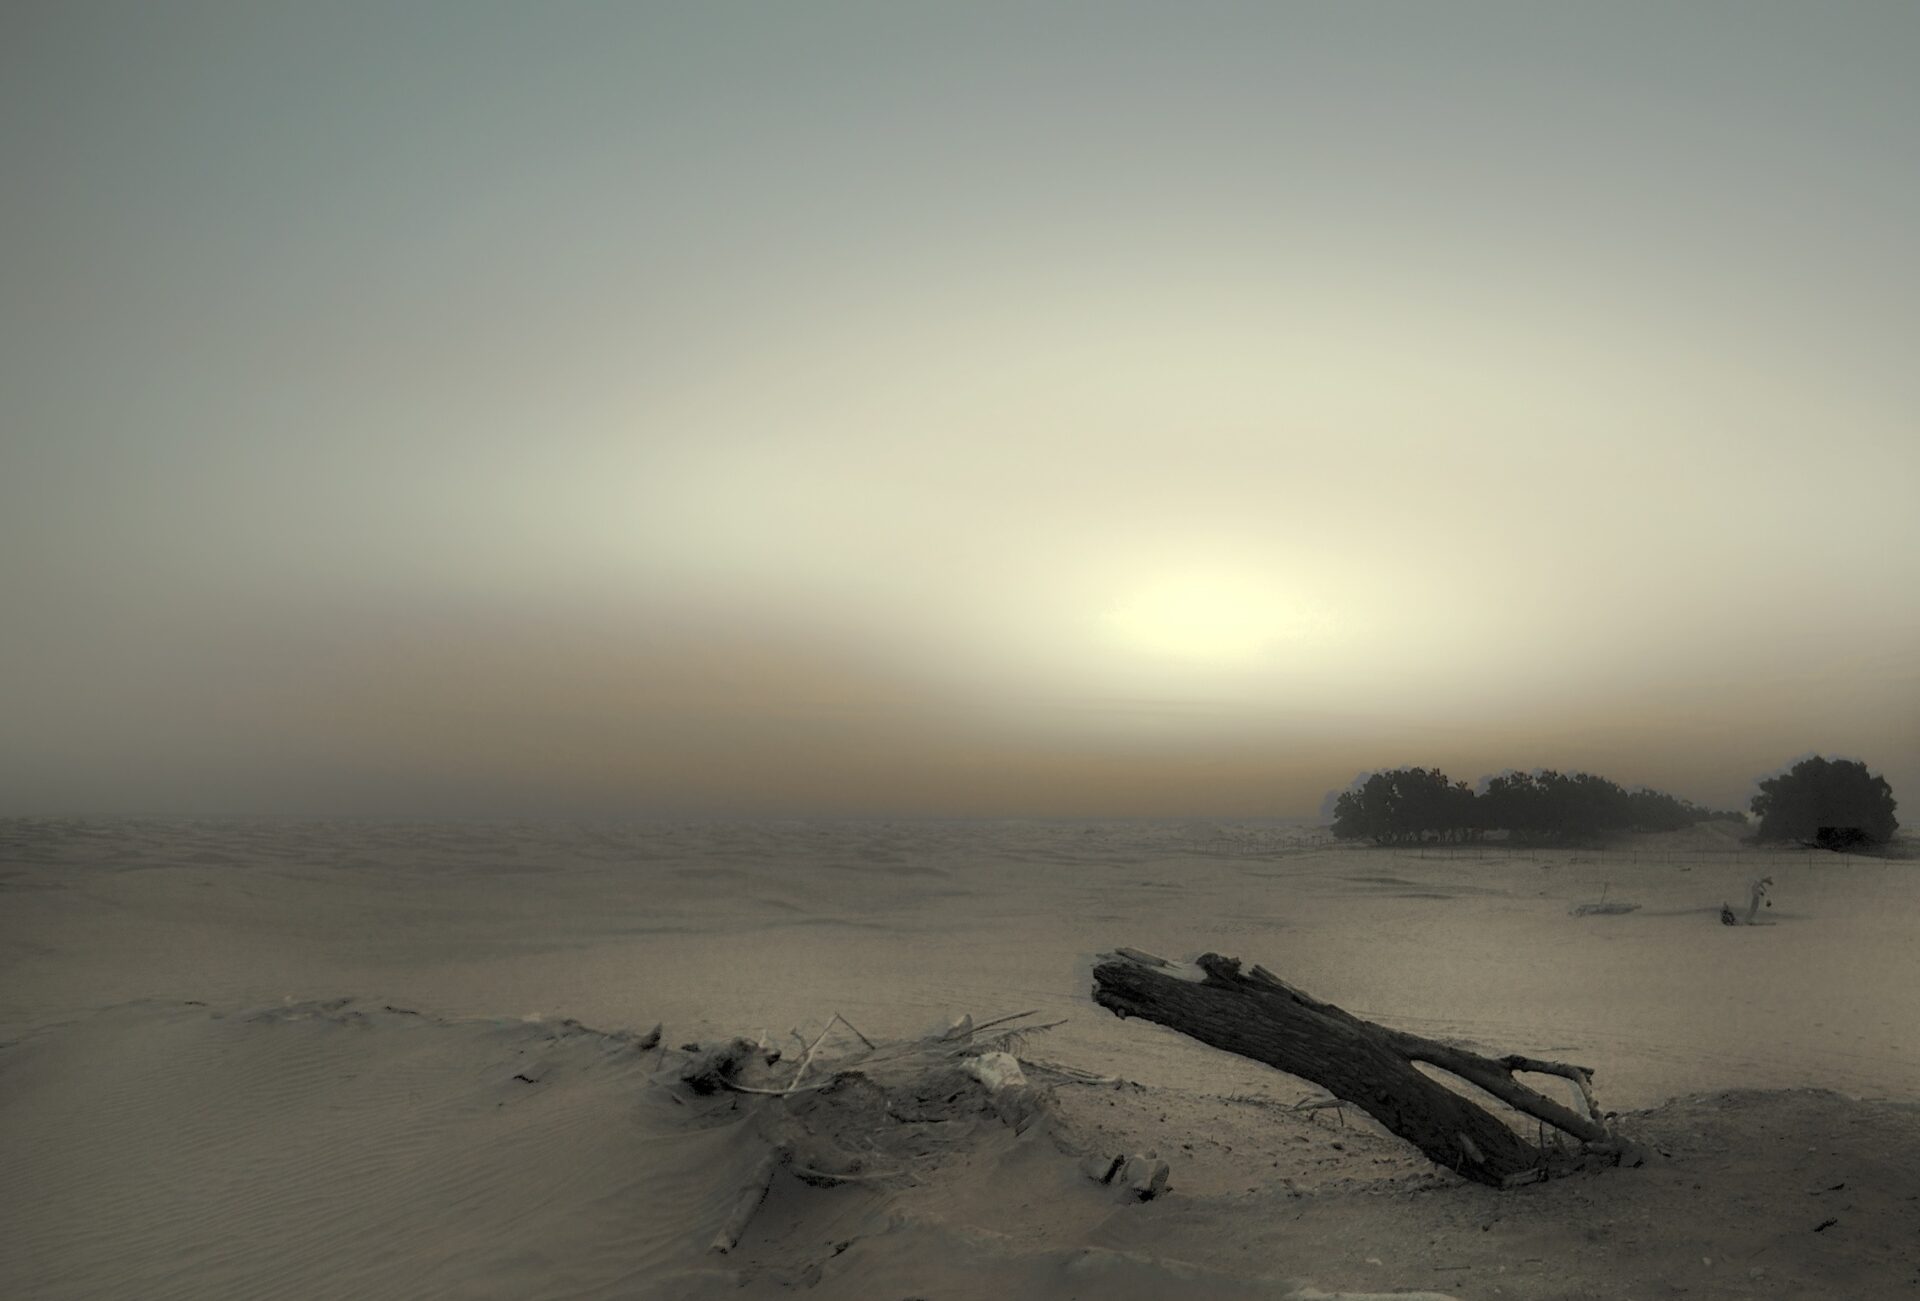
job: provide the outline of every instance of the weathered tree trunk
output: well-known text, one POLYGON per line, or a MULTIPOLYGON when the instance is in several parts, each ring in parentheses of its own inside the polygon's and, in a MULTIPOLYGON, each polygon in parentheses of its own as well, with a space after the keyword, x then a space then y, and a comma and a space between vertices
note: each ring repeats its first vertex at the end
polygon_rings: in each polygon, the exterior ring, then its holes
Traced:
POLYGON ((1425 1062, 1466 1080, 1521 1111, 1576 1138, 1586 1152, 1618 1158, 1623 1149, 1601 1120, 1587 1068, 1515 1056, 1493 1059, 1374 1024, 1292 988, 1257 965, 1244 973, 1238 960, 1208 953, 1189 967, 1125 948, 1101 956, 1094 969, 1096 1002, 1120 1016, 1141 1016, 1221 1049, 1265 1063, 1305 1079, 1360 1107, 1439 1164, 1483 1184, 1505 1188, 1544 1177, 1548 1155, 1491 1113, 1414 1069, 1413 1062, 1425 1062), (1574 1081, 1588 1114, 1580 1115, 1514 1080, 1513 1070, 1555 1074, 1574 1081))

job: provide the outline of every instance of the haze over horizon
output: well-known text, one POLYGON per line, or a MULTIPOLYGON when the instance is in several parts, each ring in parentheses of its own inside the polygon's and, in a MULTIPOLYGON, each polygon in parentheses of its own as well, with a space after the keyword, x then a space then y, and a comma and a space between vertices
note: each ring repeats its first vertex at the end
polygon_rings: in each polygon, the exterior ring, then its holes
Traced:
POLYGON ((0 285, 0 813, 256 813, 403 815, 844 814, 1310 816, 1358 770, 1421 763, 1461 777, 1551 765, 1742 809, 1755 780, 1810 752, 1864 759, 1910 806, 1920 792, 1920 136, 1920 7, 1894 4, 951 6, 216 5, 12 4, 0 18, 0 285))

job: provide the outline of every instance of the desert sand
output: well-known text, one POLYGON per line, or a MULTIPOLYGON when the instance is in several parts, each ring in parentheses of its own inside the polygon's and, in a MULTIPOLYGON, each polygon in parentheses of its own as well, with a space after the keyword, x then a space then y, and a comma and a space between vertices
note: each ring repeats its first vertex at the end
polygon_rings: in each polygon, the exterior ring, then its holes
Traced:
POLYGON ((1279 1297, 1362 1291, 1475 1297, 1898 1296, 1920 1288, 1920 863, 1751 848, 1724 824, 1596 851, 1380 851, 1286 824, 833 822, 446 825, 80 821, 0 822, 0 1295, 42 1297, 1279 1297), (1499 1193, 1466 1184, 1365 1122, 1289 1109, 1317 1091, 1292 1078, 1099 1009, 1088 998, 1092 955, 1123 944, 1179 957, 1214 949, 1262 963, 1317 996, 1430 1037, 1581 1062, 1653 1161, 1499 1193), (674 1079, 684 1045, 742 1034, 794 1046, 838 1013, 878 1040, 1029 1009, 1060 1025, 1015 1046, 1048 1097, 1041 1119, 1017 1128, 962 1086, 936 1097, 889 1095, 873 1123, 912 1124, 911 1165, 890 1178, 819 1187, 782 1172, 731 1253, 708 1248, 763 1152, 762 1113, 789 1100, 690 1093, 674 1079), (1152 1153, 1173 1171, 1166 1195, 1138 1203, 1084 1177, 1075 1152, 1152 1153), (1722 927, 1717 914, 1762 874, 1775 881, 1763 926, 1722 927), (1603 895, 1633 912, 1575 915, 1603 895))

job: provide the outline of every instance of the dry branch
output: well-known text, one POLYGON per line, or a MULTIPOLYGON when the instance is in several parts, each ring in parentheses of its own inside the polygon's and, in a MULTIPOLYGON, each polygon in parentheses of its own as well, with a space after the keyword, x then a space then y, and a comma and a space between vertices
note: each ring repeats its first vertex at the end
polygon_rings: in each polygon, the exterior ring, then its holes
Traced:
POLYGON ((1550 1153, 1525 1139, 1501 1119, 1413 1068, 1416 1061, 1447 1071, 1514 1108, 1578 1139, 1586 1152, 1618 1157, 1624 1148, 1602 1120, 1587 1068, 1517 1056, 1497 1059, 1372 1023, 1291 987, 1259 965, 1244 972, 1238 960, 1209 953, 1192 964, 1177 964, 1132 950, 1119 950, 1099 957, 1094 970, 1094 1001, 1121 1016, 1141 1016, 1221 1049, 1265 1063, 1312 1082, 1361 1109, 1440 1164, 1478 1182, 1505 1188, 1542 1178, 1550 1153), (1514 1079, 1516 1069, 1558 1075, 1574 1082, 1590 1113, 1582 1116, 1514 1079))
POLYGON ((783 1154, 776 1150, 767 1152, 757 1164, 739 1193, 727 1217, 711 1244, 711 1250, 717 1253, 728 1253, 735 1247, 748 1224, 767 1194, 773 1178, 783 1161, 783 1154))
POLYGON ((830 1017, 820 1033, 811 1043, 807 1045, 790 1082, 786 1087, 786 1092, 791 1093, 799 1089, 801 1082, 819 1047, 830 1032, 838 1017, 838 1013, 830 1017))
MULTIPOLYGON (((763 1035, 757 1044, 740 1037, 712 1046, 684 1045, 690 1056, 673 1071, 678 1082, 697 1094, 709 1095, 723 1090, 752 1097, 747 1105, 767 1149, 732 1202, 709 1247, 716 1253, 732 1252, 764 1199, 777 1172, 783 1168, 809 1184, 886 1183, 912 1177, 903 1151, 895 1150, 893 1163, 870 1164, 885 1143, 868 1152, 869 1143, 829 1125, 815 1130, 821 1114, 857 1114, 863 1099, 871 1106, 870 1090, 848 1089, 852 1101, 822 1103, 817 1096, 854 1077, 864 1077, 890 1109, 884 1089, 958 1068, 978 1080, 995 1115, 1019 1132, 1032 1120, 1038 1104, 1014 1060, 994 1062, 994 1050, 1007 1039, 1049 1028, 1050 1024, 1022 1024, 1037 1013, 1028 1011, 979 1022, 965 1016, 943 1031, 914 1040, 876 1043, 835 1012, 812 1040, 792 1031, 801 1050, 790 1071, 773 1077, 768 1069, 783 1061, 763 1035), (862 1046, 841 1053, 844 1042, 829 1044, 835 1024, 843 1026, 862 1046)), ((874 1111, 871 1123, 881 1125, 881 1112, 874 1111)))

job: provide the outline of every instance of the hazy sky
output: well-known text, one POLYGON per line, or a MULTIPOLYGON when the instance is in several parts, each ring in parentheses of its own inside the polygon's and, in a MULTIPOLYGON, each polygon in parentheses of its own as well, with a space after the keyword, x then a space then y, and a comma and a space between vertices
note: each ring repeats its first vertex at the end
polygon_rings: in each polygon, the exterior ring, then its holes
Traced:
POLYGON ((1417 761, 1464 776, 1551 764, 1742 805, 1754 777, 1810 750, 1865 758, 1920 817, 1920 14, 1913 3, 770 4, 12 3, 0 28, 0 812, 1309 814, 1359 769, 1417 761))

